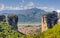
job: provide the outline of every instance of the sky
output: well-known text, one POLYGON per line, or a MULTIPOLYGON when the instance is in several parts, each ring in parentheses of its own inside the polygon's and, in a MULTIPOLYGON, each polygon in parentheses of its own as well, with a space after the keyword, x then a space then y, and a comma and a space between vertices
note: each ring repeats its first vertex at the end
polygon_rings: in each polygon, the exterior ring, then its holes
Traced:
POLYGON ((5 10, 22 10, 34 8, 42 9, 47 11, 51 11, 55 10, 59 12, 60 12, 60 0, 0 0, 0 11, 5 10))

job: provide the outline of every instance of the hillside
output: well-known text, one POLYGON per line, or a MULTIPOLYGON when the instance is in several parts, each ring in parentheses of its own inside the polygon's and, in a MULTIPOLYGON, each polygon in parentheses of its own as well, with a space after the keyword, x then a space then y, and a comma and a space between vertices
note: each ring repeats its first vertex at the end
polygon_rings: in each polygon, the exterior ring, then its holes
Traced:
POLYGON ((0 22, 0 38, 22 38, 23 37, 24 38, 25 36, 25 35, 19 32, 12 28, 9 24, 0 22))
POLYGON ((56 24, 53 28, 47 30, 47 31, 34 34, 35 35, 31 34, 33 35, 25 35, 19 32, 12 28, 9 24, 0 22, 0 38, 60 38, 60 24, 56 24))
POLYGON ((60 38, 60 24, 56 24, 52 29, 48 29, 44 34, 45 38, 60 38))
POLYGON ((46 31, 42 33, 43 32, 38 33, 34 35, 28 36, 28 38, 60 38, 60 24, 56 24, 53 28, 49 29, 46 31))

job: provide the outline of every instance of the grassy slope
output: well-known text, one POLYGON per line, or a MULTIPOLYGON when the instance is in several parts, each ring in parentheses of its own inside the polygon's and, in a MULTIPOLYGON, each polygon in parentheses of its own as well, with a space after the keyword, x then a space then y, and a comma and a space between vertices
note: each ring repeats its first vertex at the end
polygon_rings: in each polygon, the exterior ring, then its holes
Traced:
POLYGON ((60 38, 60 24, 56 24, 52 29, 49 29, 45 32, 44 33, 45 38, 60 38))

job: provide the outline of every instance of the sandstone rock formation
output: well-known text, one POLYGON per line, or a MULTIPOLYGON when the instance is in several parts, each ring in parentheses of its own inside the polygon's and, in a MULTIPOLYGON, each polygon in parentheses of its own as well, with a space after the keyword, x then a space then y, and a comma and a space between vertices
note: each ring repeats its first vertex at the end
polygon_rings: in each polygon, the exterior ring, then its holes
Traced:
POLYGON ((56 23, 57 25, 58 19, 58 15, 56 11, 52 11, 54 12, 43 15, 42 22, 42 31, 44 31, 48 29, 48 28, 52 28, 56 23))

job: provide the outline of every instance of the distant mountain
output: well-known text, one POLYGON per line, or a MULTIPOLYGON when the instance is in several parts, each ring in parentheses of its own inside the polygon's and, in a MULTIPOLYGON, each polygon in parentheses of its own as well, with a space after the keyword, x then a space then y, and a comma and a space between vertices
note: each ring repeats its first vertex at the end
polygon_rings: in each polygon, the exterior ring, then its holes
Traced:
POLYGON ((13 14, 17 14, 19 18, 19 22, 41 22, 41 19, 42 15, 46 14, 47 12, 43 10, 35 8, 31 8, 33 9, 21 10, 6 10, 0 11, 0 13, 5 14, 9 14, 9 13, 13 14))

